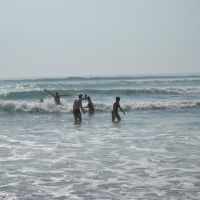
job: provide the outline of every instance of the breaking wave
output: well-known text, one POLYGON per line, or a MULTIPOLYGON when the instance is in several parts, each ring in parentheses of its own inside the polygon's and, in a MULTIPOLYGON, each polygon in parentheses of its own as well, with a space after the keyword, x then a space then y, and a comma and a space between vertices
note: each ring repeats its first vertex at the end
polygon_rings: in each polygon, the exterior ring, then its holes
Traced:
MULTIPOLYGON (((72 113, 72 105, 67 104, 57 105, 56 105, 52 102, 38 103, 32 102, 28 102, 6 101, 0 101, 0 114, 11 113, 20 113, 41 114, 57 114, 72 113)), ((138 111, 159 110, 172 110, 193 109, 200 109, 200 101, 178 101, 174 102, 145 102, 139 103, 137 102, 133 103, 129 103, 121 105, 125 111, 129 112, 134 111, 138 111)), ((112 109, 112 104, 98 103, 94 103, 95 108, 96 112, 110 112, 112 109)))

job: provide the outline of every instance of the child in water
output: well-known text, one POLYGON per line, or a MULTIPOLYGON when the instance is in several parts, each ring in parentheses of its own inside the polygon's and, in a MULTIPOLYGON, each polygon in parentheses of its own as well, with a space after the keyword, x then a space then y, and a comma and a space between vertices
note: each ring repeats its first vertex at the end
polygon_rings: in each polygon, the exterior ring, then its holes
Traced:
POLYGON ((120 101, 120 97, 116 97, 116 101, 113 105, 112 116, 112 120, 114 123, 116 117, 118 120, 119 121, 121 121, 121 118, 118 112, 118 109, 120 109, 123 113, 125 116, 125 113, 123 109, 121 107, 119 103, 120 101))

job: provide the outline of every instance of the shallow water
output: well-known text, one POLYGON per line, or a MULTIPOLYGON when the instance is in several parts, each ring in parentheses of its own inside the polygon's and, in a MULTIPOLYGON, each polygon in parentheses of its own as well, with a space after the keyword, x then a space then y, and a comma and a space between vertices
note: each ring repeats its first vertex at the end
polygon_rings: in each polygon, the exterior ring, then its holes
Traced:
MULTIPOLYGON (((124 95, 120 93, 122 106, 126 112, 125 116, 121 112, 122 122, 111 123, 111 105, 116 94, 92 93, 93 96, 86 89, 86 93, 92 96, 97 110, 93 117, 83 113, 83 123, 75 126, 71 108, 73 97, 62 98, 63 105, 55 106, 51 98, 46 96, 44 104, 37 103, 39 97, 37 92, 29 92, 28 96, 20 95, 16 88, 16 81, 10 81, 1 85, 6 91, 8 95, 1 96, 0 107, 0 200, 13 200, 76 199, 90 200, 97 199, 134 199, 141 200, 145 199, 156 200, 186 200, 191 199, 196 200, 200 199, 200 115, 198 79, 193 77, 169 79, 169 77, 161 80, 156 77, 156 80, 162 83, 153 87, 152 78, 140 79, 128 79, 128 82, 133 81, 135 86, 128 85, 128 87, 161 88, 166 82, 173 91, 180 83, 184 92, 176 94, 166 93, 134 93, 124 95), (14 93, 14 100, 9 97, 11 89, 5 89, 10 84, 14 93), (188 83, 190 88, 195 88, 195 93, 187 93, 188 83)), ((125 82, 110 78, 106 80, 106 86, 103 80, 97 79, 100 88, 115 87, 121 87, 125 82)), ((24 80, 21 87, 22 93, 26 93, 31 84, 28 80, 24 80), (24 84, 27 84, 25 89, 24 84)), ((58 80, 48 80, 49 87, 53 90, 58 80)), ((75 90, 73 94, 80 92, 83 82, 75 82, 80 91, 75 90)), ((69 83, 60 79, 59 85, 66 84, 76 85, 67 79, 69 83)), ((95 84, 89 87, 96 88, 97 81, 92 79, 95 84)), ((40 88, 40 94, 46 95, 42 88, 40 88)), ((38 85, 38 80, 33 83, 38 85)))
POLYGON ((91 117, 85 114, 81 125, 73 125, 73 117, 69 114, 43 116, 24 114, 16 116, 8 116, 0 121, 4 124, 0 137, 0 157, 1 175, 0 186, 1 190, 0 195, 0 199, 199 199, 200 195, 200 163, 199 159, 200 153, 200 137, 199 112, 183 111, 175 113, 171 111, 167 111, 162 113, 154 111, 127 113, 121 123, 112 123, 110 113, 98 113, 91 117))

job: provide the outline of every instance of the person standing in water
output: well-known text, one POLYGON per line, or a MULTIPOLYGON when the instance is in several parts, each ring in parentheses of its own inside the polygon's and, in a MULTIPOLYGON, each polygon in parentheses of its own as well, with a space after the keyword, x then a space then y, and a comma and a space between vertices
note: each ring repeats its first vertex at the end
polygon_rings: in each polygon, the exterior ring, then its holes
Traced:
POLYGON ((62 96, 70 96, 68 94, 64 95, 65 94, 62 95, 58 94, 58 92, 53 93, 48 91, 48 90, 45 89, 46 92, 53 96, 55 104, 58 105, 62 104, 61 103, 60 98, 62 96))
POLYGON ((112 120, 114 123, 116 117, 118 120, 119 121, 121 121, 121 118, 118 112, 118 109, 123 112, 124 116, 125 114, 125 113, 123 109, 121 107, 119 103, 120 101, 120 97, 116 97, 116 101, 113 105, 112 116, 112 120))
POLYGON ((94 114, 94 106, 90 97, 88 96, 87 98, 88 102, 87 106, 83 108, 88 108, 89 110, 89 114, 94 114))
POLYGON ((82 119, 81 113, 81 109, 85 114, 85 111, 82 106, 82 94, 79 94, 78 98, 74 101, 73 108, 73 113, 75 121, 76 122, 77 122, 81 123, 82 119))

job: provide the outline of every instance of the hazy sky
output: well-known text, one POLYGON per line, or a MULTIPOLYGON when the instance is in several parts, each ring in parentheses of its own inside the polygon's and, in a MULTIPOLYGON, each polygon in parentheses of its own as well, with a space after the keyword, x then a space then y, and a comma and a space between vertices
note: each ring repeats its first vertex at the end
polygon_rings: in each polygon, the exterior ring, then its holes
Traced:
POLYGON ((75 76, 92 75, 115 75, 173 73, 200 73, 200 0, 0 0, 0 78, 13 77, 75 76))

